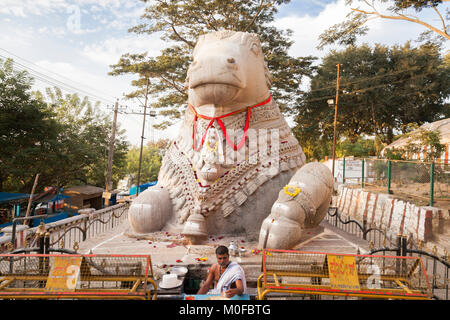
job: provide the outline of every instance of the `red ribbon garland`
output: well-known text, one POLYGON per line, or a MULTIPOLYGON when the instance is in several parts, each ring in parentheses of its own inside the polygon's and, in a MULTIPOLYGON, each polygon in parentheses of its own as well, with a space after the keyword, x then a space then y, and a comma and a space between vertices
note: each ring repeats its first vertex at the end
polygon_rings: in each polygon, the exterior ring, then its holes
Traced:
POLYGON ((249 122, 251 115, 251 109, 260 106, 264 105, 270 102, 271 96, 269 95, 268 99, 258 104, 226 114, 221 116, 215 117, 209 117, 204 115, 198 114, 193 106, 189 104, 189 108, 194 115, 193 132, 193 150, 198 151, 203 144, 207 134, 208 130, 216 120, 225 136, 227 143, 235 150, 240 149, 244 144, 247 134, 249 127, 249 122), (221 119, 238 113, 242 112, 247 110, 246 120, 244 128, 244 134, 237 146, 230 140, 226 132, 226 128, 221 119), (196 144, 196 122, 199 117, 203 119, 210 120, 208 125, 202 138, 201 144, 197 149, 196 144))

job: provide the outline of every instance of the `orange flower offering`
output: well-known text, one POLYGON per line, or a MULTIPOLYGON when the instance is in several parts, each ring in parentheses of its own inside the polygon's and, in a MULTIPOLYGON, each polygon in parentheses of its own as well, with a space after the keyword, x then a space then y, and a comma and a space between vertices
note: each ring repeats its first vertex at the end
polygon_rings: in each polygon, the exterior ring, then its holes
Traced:
POLYGON ((207 257, 199 257, 201 258, 196 258, 196 261, 203 261, 201 262, 207 261, 207 257))

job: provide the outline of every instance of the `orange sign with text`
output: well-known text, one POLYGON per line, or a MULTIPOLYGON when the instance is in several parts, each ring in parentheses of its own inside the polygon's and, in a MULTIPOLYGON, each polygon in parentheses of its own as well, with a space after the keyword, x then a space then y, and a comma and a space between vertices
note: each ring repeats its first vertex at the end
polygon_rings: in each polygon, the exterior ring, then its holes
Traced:
POLYGON ((360 290, 359 280, 354 256, 332 255, 327 255, 328 267, 330 282, 332 288, 342 290, 360 290))
POLYGON ((51 268, 46 284, 46 291, 75 291, 79 277, 82 257, 54 257, 54 262, 51 268))

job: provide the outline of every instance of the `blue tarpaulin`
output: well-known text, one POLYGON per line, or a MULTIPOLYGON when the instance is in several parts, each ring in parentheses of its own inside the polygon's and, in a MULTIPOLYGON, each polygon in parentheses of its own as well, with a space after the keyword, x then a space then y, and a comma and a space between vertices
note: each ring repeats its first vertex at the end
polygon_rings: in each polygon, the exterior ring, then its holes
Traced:
MULTIPOLYGON (((152 181, 154 182, 150 182, 143 184, 140 185, 139 192, 141 192, 147 189, 148 187, 153 186, 157 184, 157 181, 152 181)), ((137 192, 137 186, 130 188, 129 195, 135 195, 137 192)))
POLYGON ((30 194, 16 193, 12 193, 0 192, 0 203, 5 203, 9 202, 13 200, 28 199, 30 196, 30 194))

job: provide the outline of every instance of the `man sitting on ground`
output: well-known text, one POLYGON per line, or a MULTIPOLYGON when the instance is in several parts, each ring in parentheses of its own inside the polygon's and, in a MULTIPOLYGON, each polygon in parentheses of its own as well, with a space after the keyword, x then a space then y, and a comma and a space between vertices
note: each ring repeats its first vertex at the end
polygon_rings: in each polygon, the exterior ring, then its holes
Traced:
POLYGON ((229 254, 227 246, 218 246, 216 250, 217 263, 213 264, 208 273, 206 280, 197 293, 198 294, 220 294, 228 298, 230 298, 237 294, 240 295, 247 294, 247 288, 245 274, 241 266, 235 262, 231 262, 229 259, 229 254), (209 290, 214 281, 215 285, 213 290, 209 290))

